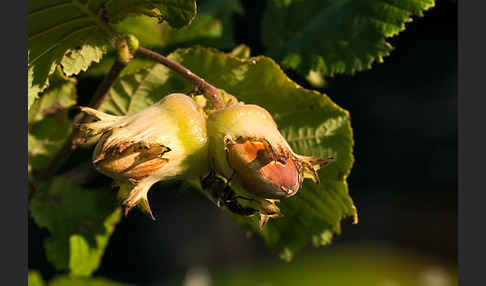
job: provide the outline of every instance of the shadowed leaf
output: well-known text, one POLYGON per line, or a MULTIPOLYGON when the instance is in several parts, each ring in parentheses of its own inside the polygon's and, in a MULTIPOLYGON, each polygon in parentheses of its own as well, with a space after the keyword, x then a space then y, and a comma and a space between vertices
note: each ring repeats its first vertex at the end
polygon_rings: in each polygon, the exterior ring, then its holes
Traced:
POLYGON ((272 57, 279 60, 284 67, 296 70, 301 76, 309 78, 310 83, 320 86, 324 84, 324 77, 342 73, 352 73, 370 68, 375 61, 382 62, 384 57, 389 55, 393 48, 385 39, 394 36, 405 29, 405 23, 410 22, 412 16, 422 16, 423 12, 434 6, 434 0, 302 0, 267 0, 267 6, 262 27, 262 40, 268 49, 267 54, 272 57))
POLYGON ((49 182, 44 182, 40 184, 30 203, 30 211, 36 223, 41 227, 46 227, 50 233, 50 237, 45 240, 45 245, 47 258, 58 271, 69 271, 72 275, 81 276, 88 276, 98 267, 105 248, 117 222, 119 221, 121 213, 115 198, 115 194, 107 190, 97 190, 85 189, 72 183, 66 178, 58 177, 49 182))

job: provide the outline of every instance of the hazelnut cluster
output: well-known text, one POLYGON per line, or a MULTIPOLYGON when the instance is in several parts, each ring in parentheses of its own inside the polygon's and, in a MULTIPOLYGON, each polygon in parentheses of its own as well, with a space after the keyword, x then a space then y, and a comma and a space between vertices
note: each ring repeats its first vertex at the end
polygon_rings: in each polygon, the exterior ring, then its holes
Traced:
MULTIPOLYGON (((259 224, 261 229, 269 219, 283 216, 276 204, 280 199, 291 197, 298 192, 305 178, 309 178, 318 184, 319 178, 317 170, 331 162, 333 158, 320 158, 295 154, 280 132, 270 113, 260 106, 233 101, 220 110, 207 112, 192 98, 183 94, 171 94, 154 104, 133 114, 122 116, 115 116, 103 113, 90 108, 82 108, 83 112, 93 116, 97 121, 82 124, 80 127, 86 139, 99 136, 92 158, 92 163, 100 172, 117 180, 129 181, 134 187, 122 204, 126 212, 138 204, 148 205, 147 194, 151 186, 158 181, 173 179, 199 179, 207 196, 219 206, 223 203, 232 213, 248 216, 259 214, 259 224), (255 203, 256 209, 241 204, 242 200, 255 203), (233 189, 243 194, 238 196, 233 189)), ((153 217, 149 207, 148 213, 153 217)))

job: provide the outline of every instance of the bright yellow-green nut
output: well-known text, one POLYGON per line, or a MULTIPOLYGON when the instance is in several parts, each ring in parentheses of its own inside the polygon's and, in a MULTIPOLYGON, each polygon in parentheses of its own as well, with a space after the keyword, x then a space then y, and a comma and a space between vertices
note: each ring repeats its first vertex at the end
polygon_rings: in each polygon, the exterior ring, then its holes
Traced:
MULTIPOLYGON (((173 179, 191 179, 198 178, 208 170, 208 144, 205 119, 192 99, 184 94, 171 94, 154 104, 133 114, 122 116, 115 116, 103 113, 90 108, 82 107, 82 111, 95 117, 98 121, 80 125, 86 139, 101 134, 93 153, 92 162, 98 171, 119 181, 129 181, 135 186, 123 203, 126 208, 126 212, 139 203, 147 204, 147 193, 151 186, 158 181, 173 179)), ((153 217, 149 208, 148 213, 153 217)))
POLYGON ((271 115, 261 106, 239 103, 210 114, 207 120, 209 141, 209 148, 210 160, 214 162, 216 171, 227 178, 231 178, 231 183, 241 186, 243 190, 254 198, 259 203, 261 229, 269 217, 277 217, 282 216, 278 208, 274 203, 280 199, 290 197, 296 194, 302 185, 304 178, 311 178, 314 182, 319 183, 317 170, 331 162, 333 158, 321 158, 296 155, 279 131, 277 126, 271 115))

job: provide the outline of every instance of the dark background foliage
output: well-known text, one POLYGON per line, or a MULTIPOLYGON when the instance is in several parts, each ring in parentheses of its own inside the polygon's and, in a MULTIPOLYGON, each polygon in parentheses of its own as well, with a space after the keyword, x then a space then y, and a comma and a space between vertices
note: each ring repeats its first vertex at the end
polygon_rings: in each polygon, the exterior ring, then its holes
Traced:
MULTIPOLYGON (((418 253, 438 259, 453 267, 457 266, 457 4, 450 1, 438 1, 436 7, 426 12, 424 18, 417 18, 398 36, 389 40, 396 50, 381 64, 374 64, 372 70, 349 75, 340 75, 328 80, 328 85, 322 89, 339 105, 350 111, 355 139, 355 163, 349 179, 350 193, 358 208, 359 225, 352 225, 350 220, 343 221, 341 235, 336 237, 332 245, 317 250, 324 254, 332 248, 361 245, 377 245, 418 253)), ((152 221, 139 212, 134 211, 118 225, 106 250, 101 266, 95 273, 115 280, 136 283, 151 283, 181 278, 190 267, 202 265, 212 270, 225 269, 233 266, 248 265, 258 261, 272 261, 278 259, 264 244, 258 236, 249 237, 234 223, 229 215, 218 210, 199 193, 182 183, 173 183, 155 186, 150 193, 151 206, 158 221, 152 221)), ((249 45, 253 56, 264 52, 260 37, 260 23, 265 1, 248 1, 241 1, 245 10, 245 15, 234 15, 236 42, 249 45)), ((55 272, 46 260, 41 240, 47 236, 47 231, 39 228, 29 218, 29 268, 39 269, 48 280, 55 272)), ((88 100, 100 78, 85 78, 80 81, 78 92, 80 104, 88 100)), ((75 166, 90 154, 90 150, 76 152, 64 168, 75 166)), ((97 175, 94 186, 108 186, 111 180, 97 175)), ((309 87, 306 81, 291 72, 286 73, 304 87, 309 87)), ((294 259, 316 250, 309 246, 294 259)))

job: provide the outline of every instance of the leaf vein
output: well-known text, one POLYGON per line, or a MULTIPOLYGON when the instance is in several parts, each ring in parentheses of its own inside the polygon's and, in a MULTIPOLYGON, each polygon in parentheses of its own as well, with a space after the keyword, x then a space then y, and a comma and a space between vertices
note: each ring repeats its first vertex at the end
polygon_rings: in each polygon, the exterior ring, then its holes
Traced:
POLYGON ((36 33, 29 36, 28 39, 29 41, 34 39, 45 34, 52 32, 64 26, 74 24, 72 23, 83 22, 87 20, 92 21, 93 21, 90 17, 82 16, 83 17, 74 18, 61 24, 53 26, 47 29, 36 33))
POLYGON ((132 105, 134 101, 133 98, 134 97, 135 97, 139 89, 153 71, 155 66, 148 70, 146 75, 137 83, 139 85, 137 85, 132 93, 133 94, 132 99, 129 104, 128 111, 129 113, 132 109, 132 105))
POLYGON ((97 25, 92 25, 85 27, 71 33, 67 35, 56 43, 42 52, 35 58, 29 63, 28 67, 31 67, 39 58, 43 56, 51 50, 58 46, 64 41, 68 39, 74 35, 80 33, 80 32, 84 32, 87 30, 94 28, 98 28, 97 25))
POLYGON ((120 104, 114 96, 112 92, 110 93, 110 97, 114 105, 120 112, 120 114, 127 114, 127 112, 120 104))
POLYGON ((34 11, 30 11, 28 14, 28 17, 32 16, 39 13, 45 12, 52 9, 56 9, 62 7, 74 6, 71 1, 65 1, 67 2, 63 2, 50 6, 44 7, 34 11))

